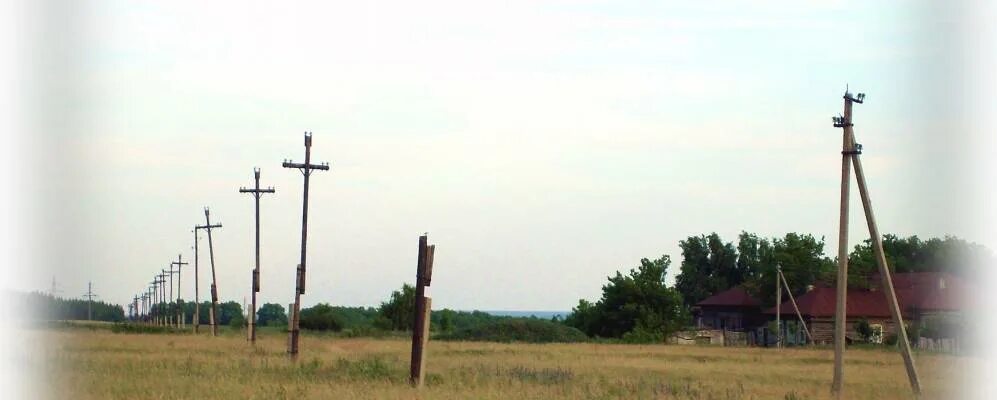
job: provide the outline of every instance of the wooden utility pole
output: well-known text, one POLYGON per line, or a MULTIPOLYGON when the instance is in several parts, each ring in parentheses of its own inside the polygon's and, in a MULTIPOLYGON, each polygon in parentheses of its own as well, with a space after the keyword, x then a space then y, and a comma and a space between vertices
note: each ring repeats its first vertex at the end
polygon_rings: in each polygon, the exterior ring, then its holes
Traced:
POLYGON ((426 290, 431 284, 433 261, 435 245, 428 245, 428 235, 425 234, 419 237, 415 301, 410 371, 410 383, 417 388, 422 386, 425 374, 425 347, 429 338, 431 303, 431 298, 426 295, 426 290))
POLYGON ((166 282, 166 275, 165 270, 161 270, 159 277, 160 288, 159 293, 159 297, 158 301, 160 306, 158 311, 160 316, 160 321, 161 325, 165 326, 168 324, 167 317, 167 306, 166 301, 167 297, 166 290, 167 289, 166 282))
POLYGON ((88 299, 88 321, 92 321, 92 301, 94 297, 98 297, 97 295, 92 292, 92 282, 88 282, 88 292, 83 296, 88 299))
POLYGON ((807 327, 807 326, 796 303, 791 290, 789 289, 789 285, 785 277, 780 268, 778 273, 782 280, 783 285, 786 289, 787 294, 798 318, 807 337, 811 345, 813 345, 813 339, 811 334, 807 327))
POLYGON ((782 302, 781 297, 782 290, 781 286, 781 282, 779 278, 781 274, 781 264, 777 264, 776 285, 776 330, 777 348, 781 348, 782 346, 781 312, 781 306, 782 302))
POLYGON ((836 288, 836 303, 834 325, 834 363, 832 391, 838 398, 842 398, 841 388, 843 383, 843 357, 845 348, 846 322, 846 303, 848 280, 848 225, 850 181, 851 172, 850 153, 854 151, 853 147, 851 118, 852 110, 852 96, 845 91, 843 116, 833 118, 834 126, 843 128, 842 161, 841 170, 840 205, 838 249, 838 266, 836 288))
POLYGON ((165 305, 164 316, 167 325, 172 326, 173 324, 172 302, 173 286, 173 279, 174 271, 171 264, 168 270, 163 270, 164 276, 170 278, 167 282, 167 290, 164 294, 165 300, 165 305))
POLYGON ((260 168, 254 168, 255 188, 250 189, 242 188, 238 189, 240 193, 252 193, 255 199, 255 267, 252 273, 251 304, 250 313, 247 320, 248 324, 248 333, 251 344, 255 345, 256 341, 255 318, 256 320, 256 295, 260 290, 260 217, 259 208, 261 195, 265 193, 275 193, 274 187, 270 187, 263 189, 260 188, 260 168))
POLYGON ((131 304, 133 312, 131 320, 132 319, 133 321, 137 321, 139 316, 140 311, 139 306, 139 296, 135 295, 133 298, 132 304, 131 304))
POLYGON ((177 319, 177 327, 182 329, 185 322, 185 315, 181 293, 181 267, 190 263, 186 262, 182 262, 182 254, 178 254, 178 260, 171 262, 171 270, 174 265, 176 267, 177 281, 177 299, 176 297, 177 311, 176 315, 177 319))
POLYGON ((844 337, 846 314, 845 294, 847 290, 847 236, 845 232, 847 228, 847 185, 848 172, 844 167, 850 160, 855 166, 855 172, 857 181, 874 253, 882 281, 883 290, 887 300, 893 322, 897 328, 898 342, 912 391, 918 396, 921 392, 918 374, 912 355, 907 334, 882 246, 882 239, 875 220, 860 157, 863 147, 855 142, 852 119, 852 103, 863 104, 865 95, 861 93, 854 97, 847 90, 844 96, 845 104, 844 115, 833 118, 835 127, 842 127, 844 132, 843 152, 842 213, 841 231, 839 235, 844 236, 839 243, 839 256, 838 293, 836 314, 835 359, 834 379, 831 390, 838 398, 842 398, 844 337))
POLYGON ((195 270, 195 296, 193 322, 193 331, 195 334, 199 333, 200 317, 199 289, 198 250, 198 231, 201 227, 195 224, 193 231, 194 235, 194 239, 195 263, 194 262, 195 270))
MULTIPOLYGON (((204 212, 206 220, 206 224, 201 226, 196 226, 195 231, 198 229, 205 229, 207 232, 209 244, 209 256, 212 274, 212 282, 210 288, 212 303, 211 307, 209 310, 210 323, 213 337, 218 335, 218 327, 217 318, 219 317, 217 308, 218 306, 216 275, 213 254, 213 245, 211 231, 216 228, 222 228, 221 224, 212 225, 210 222, 209 209, 205 207, 204 212)), ((195 238, 195 248, 197 244, 197 242, 195 238)))
POLYGON ((300 262, 297 268, 295 299, 293 309, 293 317, 289 333, 288 352, 292 359, 296 359, 298 351, 299 327, 300 296, 305 293, 307 226, 309 183, 309 178, 313 170, 329 170, 328 163, 316 164, 311 164, 310 151, 312 140, 312 135, 309 131, 304 133, 305 160, 303 164, 293 162, 287 159, 281 164, 285 168, 292 168, 299 169, 304 176, 303 191, 302 226, 300 262))

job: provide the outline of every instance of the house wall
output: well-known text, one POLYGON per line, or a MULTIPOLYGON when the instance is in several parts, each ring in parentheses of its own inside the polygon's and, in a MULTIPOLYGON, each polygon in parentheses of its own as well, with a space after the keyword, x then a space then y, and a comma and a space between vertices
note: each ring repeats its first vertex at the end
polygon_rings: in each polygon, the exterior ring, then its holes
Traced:
MULTIPOLYGON (((812 333, 814 342, 818 344, 832 344, 834 335, 834 322, 833 318, 812 318, 807 322, 808 326, 812 333)), ((883 326, 883 336, 888 336, 897 332, 896 327, 891 318, 864 318, 871 324, 879 324, 883 326)), ((857 317, 847 319, 846 328, 846 338, 853 340, 860 340, 860 336, 856 330, 857 323, 863 318, 857 317)))

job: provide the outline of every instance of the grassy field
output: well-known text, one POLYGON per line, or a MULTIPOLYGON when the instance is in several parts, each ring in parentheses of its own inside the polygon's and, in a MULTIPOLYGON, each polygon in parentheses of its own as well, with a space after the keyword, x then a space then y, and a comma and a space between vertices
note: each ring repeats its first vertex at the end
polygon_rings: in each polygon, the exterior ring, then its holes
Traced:
MULTIPOLYGON (((828 399, 833 355, 828 349, 771 349, 657 345, 649 346, 602 344, 514 344, 430 341, 427 363, 427 386, 418 391, 407 386, 407 377, 410 342, 402 338, 343 338, 303 334, 300 360, 291 363, 285 355, 286 336, 276 331, 262 332, 255 349, 234 331, 217 338, 184 334, 130 334, 78 328, 35 331, 46 340, 46 382, 54 398, 131 399, 196 399, 207 398, 246 399, 378 398, 397 399, 528 399, 631 398, 693 399, 828 399)), ((885 350, 854 349, 847 354, 846 377, 848 399, 912 399, 899 355, 885 350)), ((944 374, 971 367, 974 359, 934 354, 918 354, 917 360, 927 398, 951 398, 955 386, 944 374)))

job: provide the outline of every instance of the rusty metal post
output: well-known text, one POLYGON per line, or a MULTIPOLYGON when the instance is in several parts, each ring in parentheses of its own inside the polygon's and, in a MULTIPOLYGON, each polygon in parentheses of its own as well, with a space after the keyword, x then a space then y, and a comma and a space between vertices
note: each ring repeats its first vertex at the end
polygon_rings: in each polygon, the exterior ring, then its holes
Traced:
POLYGON ((835 318, 834 323, 834 362, 832 392, 838 399, 842 398, 844 350, 845 350, 847 289, 848 281, 848 224, 851 159, 849 154, 854 151, 853 146, 851 119, 853 99, 846 89, 843 115, 834 119, 834 126, 843 128, 839 226, 838 251, 838 262, 835 318))
POLYGON ((260 201, 260 196, 264 193, 275 193, 274 187, 270 187, 265 189, 260 189, 260 168, 254 168, 255 188, 251 189, 242 188, 238 189, 240 193, 252 193, 255 199, 255 267, 252 273, 251 306, 247 320, 248 324, 248 334, 251 344, 255 345, 256 341, 256 331, 255 327, 256 311, 256 295, 260 290, 260 215, 259 211, 260 201))
POLYGON ((852 154, 852 159, 855 169, 856 177, 870 235, 872 241, 874 254, 881 276, 883 290, 887 300, 892 319, 898 330, 898 343, 905 366, 911 388, 915 395, 920 395, 921 391, 918 374, 912 354, 901 311, 896 296, 890 272, 882 245, 882 237, 879 232, 874 216, 870 199, 860 158, 861 148, 852 154))
POLYGON ((428 235, 421 235, 419 239, 417 266, 416 286, 410 371, 410 382, 415 388, 423 387, 425 372, 425 348, 429 338, 430 329, 431 299, 426 294, 426 288, 431 285, 432 269, 435 245, 428 245, 428 235))
POLYGON ((281 164, 285 168, 299 169, 303 176, 303 196, 302 219, 302 227, 300 257, 300 262, 297 268, 297 274, 292 323, 289 329, 289 336, 288 353, 292 359, 296 359, 298 352, 299 326, 300 296, 305 293, 306 261, 307 227, 309 184, 310 175, 315 170, 329 170, 328 163, 318 164, 311 164, 310 151, 312 140, 312 135, 309 131, 304 133, 305 158, 304 164, 294 163, 287 159, 281 164))

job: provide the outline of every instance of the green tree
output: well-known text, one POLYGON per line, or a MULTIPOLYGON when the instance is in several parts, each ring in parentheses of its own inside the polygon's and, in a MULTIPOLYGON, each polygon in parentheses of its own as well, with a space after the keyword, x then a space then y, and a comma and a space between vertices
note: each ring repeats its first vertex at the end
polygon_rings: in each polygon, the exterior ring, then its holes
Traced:
POLYGON ((619 338, 633 331, 639 332, 641 337, 651 340, 658 340, 682 328, 689 320, 682 302, 682 296, 674 289, 666 287, 664 283, 668 267, 671 262, 669 256, 665 255, 655 260, 642 259, 640 265, 625 275, 619 272, 608 278, 609 282, 603 286, 603 294, 600 300, 593 304, 583 300, 564 321, 567 325, 575 327, 591 336, 619 338))
POLYGON ((722 241, 718 234, 714 233, 708 235, 692 236, 680 242, 683 258, 680 269, 680 273, 676 277, 675 288, 681 293, 684 302, 690 306, 714 294, 740 284, 745 280, 747 276, 737 263, 737 253, 732 243, 722 241))
POLYGON ((783 274, 789 286, 789 291, 796 295, 806 291, 807 286, 816 284, 833 282, 834 262, 824 255, 824 238, 817 239, 811 234, 788 233, 782 238, 772 239, 770 248, 759 247, 760 251, 758 273, 749 281, 745 283, 745 287, 754 295, 765 304, 775 304, 776 285, 776 268, 781 265, 783 274))
POLYGON ((257 324, 261 326, 282 326, 287 324, 287 316, 284 308, 282 305, 274 303, 264 303, 257 312, 257 324))
MULTIPOLYGON (((991 250, 981 245, 952 236, 922 240, 916 236, 902 237, 892 234, 885 234, 882 239, 884 254, 890 270, 897 273, 934 271, 950 273, 972 279, 978 278, 983 269, 994 265, 996 260, 991 250)), ((872 249, 872 241, 867 239, 855 246, 849 256, 849 284, 855 287, 866 287, 873 283, 869 278, 879 272, 872 249)))
POLYGON ((411 330, 413 326, 415 305, 415 288, 408 284, 403 284, 402 289, 392 292, 390 299, 386 302, 383 302, 379 308, 378 313, 382 320, 387 322, 387 326, 381 326, 386 329, 399 330, 411 330))
POLYGON ((218 307, 218 325, 229 325, 232 318, 240 318, 244 319, 241 305, 234 301, 227 301, 229 302, 220 303, 218 307))

